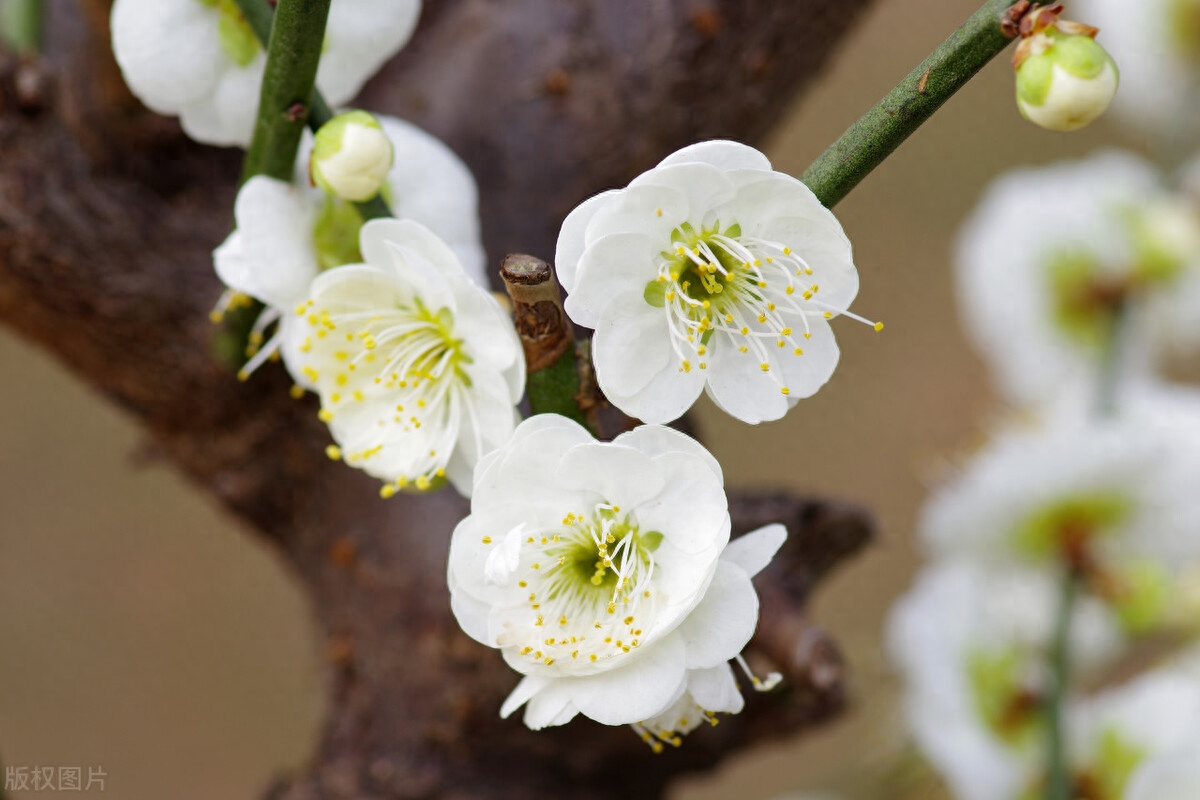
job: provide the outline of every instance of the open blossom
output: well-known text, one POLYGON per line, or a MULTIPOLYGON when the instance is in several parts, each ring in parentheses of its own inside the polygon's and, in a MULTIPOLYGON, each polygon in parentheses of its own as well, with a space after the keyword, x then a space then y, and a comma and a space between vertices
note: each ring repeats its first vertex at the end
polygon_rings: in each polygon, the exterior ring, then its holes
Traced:
MULTIPOLYGON (((266 59, 265 50, 233 0, 115 0, 111 20, 114 53, 130 88, 144 104, 160 114, 179 117, 184 131, 195 140, 209 144, 248 146, 253 131, 266 59)), ((369 78, 409 40, 421 11, 421 0, 332 0, 316 84, 330 105, 339 106, 354 97, 369 78)))
MULTIPOLYGON (((300 321, 292 310, 307 299, 310 283, 324 269, 362 261, 358 238, 364 222, 354 206, 309 186, 307 172, 313 137, 306 134, 298 157, 296 172, 291 185, 261 175, 250 179, 239 192, 234 211, 237 228, 214 253, 215 270, 231 292, 238 292, 262 301, 267 307, 255 326, 255 341, 270 325, 278 323, 278 331, 243 368, 247 375, 282 347, 283 358, 298 386, 314 388, 312 381, 299 369, 297 355, 283 344, 304 341, 288 335, 289 329, 300 321)), ((396 118, 381 116, 377 118, 397 155, 383 190, 396 216, 421 223, 435 233, 453 251, 470 279, 482 287, 487 285, 484 269, 485 257, 480 238, 476 185, 469 169, 446 145, 417 127, 396 118)))
POLYGON ((294 312, 303 322, 288 329, 288 350, 297 353, 300 369, 321 394, 322 414, 337 444, 329 453, 385 481, 384 497, 409 485, 425 490, 445 476, 464 494, 470 493, 473 467, 482 456, 508 439, 516 424, 515 406, 524 392, 524 357, 512 322, 490 294, 469 279, 454 253, 428 229, 410 220, 385 219, 368 222, 362 229, 360 242, 365 263, 345 265, 323 272, 313 280, 308 297, 294 312))
POLYGON ((1148 372, 1163 353, 1200 345, 1200 209, 1185 198, 1167 193, 1154 169, 1136 157, 1111 150, 1077 162, 1013 171, 994 183, 961 231, 956 256, 960 305, 966 331, 991 367, 1001 392, 1018 403, 1037 405, 1063 389, 1080 383, 1093 384, 1114 319, 1114 302, 1129 297, 1129 357, 1121 360, 1131 377, 1148 372))
MULTIPOLYGON (((759 602, 750 578, 768 563, 787 535, 782 525, 768 526, 729 543, 730 523, 720 467, 708 452, 687 436, 661 426, 641 426, 609 443, 598 443, 584 428, 558 415, 538 415, 522 423, 508 443, 484 458, 476 471, 471 513, 455 528, 447 572, 453 611, 464 631, 481 643, 500 649, 507 663, 525 676, 500 710, 504 717, 526 704, 525 723, 532 729, 564 724, 579 714, 608 725, 631 724, 650 743, 671 742, 717 711, 737 712, 742 704, 728 661, 737 659, 756 628, 759 602)), ((755 686, 766 689, 779 678, 773 676, 755 686)))
POLYGON ((1092 594, 1105 602, 1132 633, 1153 629, 1169 621, 1180 570, 1200 559, 1200 506, 1194 490, 1200 479, 1196 455, 1196 412, 1185 428, 1183 413, 1171 412, 1180 425, 1163 425, 1147 410, 1104 422, 1075 422, 1055 417, 1035 427, 1004 430, 929 499, 920 523, 921 532, 934 553, 1057 573, 1065 565, 1080 572, 1092 594))
MULTIPOLYGON (((1164 669, 1145 673, 1128 683, 1077 703, 1070 711, 1067 720, 1067 733, 1069 766, 1076 786, 1095 787, 1089 797, 1112 798, 1138 798, 1131 783, 1158 780, 1167 781, 1172 767, 1165 765, 1194 747, 1200 736, 1200 684, 1194 678, 1164 669), (1153 773, 1159 769, 1169 773, 1158 778, 1153 773), (1137 775, 1143 768, 1151 773, 1148 777, 1137 775)), ((1142 796, 1147 800, 1175 800, 1166 793, 1142 796)), ((1198 786, 1193 782, 1190 792, 1176 797, 1196 798, 1198 786)))
POLYGON ((1134 5, 1117 0, 1078 0, 1071 4, 1071 15, 1103 29, 1106 48, 1121 67, 1122 86, 1112 103, 1112 112, 1125 124, 1137 130, 1169 137, 1186 137, 1200 131, 1200 120, 1194 112, 1200 102, 1200 0, 1145 0, 1134 5))
MULTIPOLYGON (((1043 655, 1053 635, 1055 599, 1059 589, 1051 578, 1028 570, 998 569, 960 561, 939 564, 922 572, 912 590, 896 604, 888 625, 889 653, 904 677, 906 716, 919 748, 950 784, 959 800, 1014 800, 1038 759, 1045 729, 1041 705, 1049 684, 1043 655)), ((1110 616, 1093 598, 1083 598, 1073 614, 1071 647, 1073 664, 1084 670, 1105 665, 1119 652, 1123 638, 1110 616)))
POLYGON ((593 353, 598 383, 615 407, 646 422, 664 423, 680 417, 704 390, 725 411, 751 424, 780 418, 801 398, 814 394, 830 377, 840 356, 828 320, 846 311, 859 288, 849 242, 837 220, 798 179, 773 171, 767 158, 752 148, 731 142, 711 141, 682 149, 623 189, 603 193, 583 203, 567 217, 560 232, 556 258, 557 271, 567 293, 566 311, 576 323, 595 330, 593 353))

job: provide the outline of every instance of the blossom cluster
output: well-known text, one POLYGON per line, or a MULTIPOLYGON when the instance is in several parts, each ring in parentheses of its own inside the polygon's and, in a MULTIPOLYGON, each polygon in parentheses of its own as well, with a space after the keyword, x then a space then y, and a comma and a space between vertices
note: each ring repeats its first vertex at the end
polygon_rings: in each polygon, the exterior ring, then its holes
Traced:
MULTIPOLYGON (((583 202, 563 223, 555 257, 571 320, 595 331, 595 376, 611 404, 644 423, 606 443, 566 417, 544 413, 522 421, 518 406, 527 386, 524 350, 506 306, 489 292, 474 176, 446 144, 404 120, 349 109, 304 136, 290 180, 254 175, 240 188, 234 208, 235 229, 213 253, 215 271, 227 288, 213 315, 260 303, 240 377, 245 380, 269 361, 281 361, 294 381, 293 396, 316 395, 332 440, 325 453, 382 481, 381 497, 451 485, 472 503, 451 537, 447 574, 453 612, 466 634, 499 652, 522 679, 500 711, 505 718, 523 706, 525 725, 538 730, 582 715, 607 725, 630 725, 655 752, 744 705, 733 663, 756 690, 769 690, 782 679, 777 673, 756 677, 741 654, 758 625, 759 600, 751 579, 768 565, 787 537, 783 525, 770 525, 734 539, 721 467, 699 443, 663 425, 680 417, 704 391, 724 410, 748 424, 778 419, 829 380, 840 357, 830 323, 839 315, 868 322, 847 310, 859 287, 849 241, 836 219, 799 180, 774 170, 763 153, 735 142, 711 141, 682 149, 628 185, 583 202), (366 210, 386 206, 390 218, 366 210)), ((266 58, 258 36, 234 0, 116 0, 112 12, 113 48, 131 89, 153 110, 179 116, 184 132, 209 145, 249 145, 266 58)), ((420 11, 419 0, 333 0, 315 86, 331 103, 343 104, 408 40, 420 11)))
POLYGON ((1195 601, 1200 560, 1200 390, 1164 380, 1164 365, 1173 354, 1193 352, 1200 343, 1200 198, 1188 192, 1181 176, 1164 176, 1132 154, 1108 150, 1077 162, 1013 171, 994 182, 960 234, 956 257, 959 298, 966 329, 1012 410, 992 424, 987 443, 967 458, 928 499, 917 525, 930 562, 893 612, 887 645, 905 680, 907 718, 916 742, 959 799, 1018 800, 1044 793, 1049 778, 1046 751, 1053 726, 1066 738, 1065 767, 1074 797, 1182 799, 1194 797, 1200 741, 1200 671, 1170 660, 1120 683, 1112 677, 1135 644, 1152 637, 1188 638, 1200 634, 1200 610, 1195 601), (1080 687, 1098 684, 1108 687, 1091 694, 1080 687))

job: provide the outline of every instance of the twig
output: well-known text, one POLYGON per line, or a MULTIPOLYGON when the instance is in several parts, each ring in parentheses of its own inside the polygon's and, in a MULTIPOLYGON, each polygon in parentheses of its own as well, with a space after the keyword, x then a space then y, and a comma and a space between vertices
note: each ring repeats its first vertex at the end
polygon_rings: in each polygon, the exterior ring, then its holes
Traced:
POLYGON ((831 208, 841 200, 960 88, 994 57, 1004 50, 1011 40, 1001 27, 1014 0, 987 0, 984 5, 890 92, 849 128, 806 169, 801 178, 826 207, 831 208))
POLYGON ((1081 580, 1078 570, 1073 566, 1069 566, 1063 577, 1063 584, 1051 656, 1051 685, 1048 699, 1047 742, 1047 781, 1046 800, 1073 800, 1072 781, 1066 758, 1066 736, 1064 720, 1064 707, 1070 673, 1070 635, 1071 621, 1081 580))
POLYGON ((550 264, 534 257, 525 255, 509 255, 503 261, 500 273, 513 304, 514 320, 523 345, 528 372, 527 388, 532 414, 555 413, 571 418, 595 431, 597 424, 582 411, 578 396, 581 385, 577 368, 572 329, 562 307, 558 283, 550 264))
MULTIPOLYGON (((267 47, 267 60, 254 136, 244 164, 243 176, 264 175, 287 181, 292 176, 301 137, 309 115, 314 84, 324 39, 326 22, 331 0, 279 0, 267 47)), ((261 26, 261 20, 250 24, 261 26)))

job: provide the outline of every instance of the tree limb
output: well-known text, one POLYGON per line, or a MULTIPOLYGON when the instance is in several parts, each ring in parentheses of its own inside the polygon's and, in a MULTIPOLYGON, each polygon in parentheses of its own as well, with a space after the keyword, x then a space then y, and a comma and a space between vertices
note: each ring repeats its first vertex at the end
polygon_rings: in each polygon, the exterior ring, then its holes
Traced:
MULTIPOLYGON (((31 98, 17 89, 15 61, 0 66, 0 319, 43 346, 140 420, 166 456, 276 546, 309 593, 328 659, 330 717, 312 767, 272 790, 277 798, 468 797, 657 797, 675 774, 710 767, 734 748, 806 728, 840 708, 844 693, 835 646, 800 612, 807 592, 826 570, 869 538, 870 525, 860 511, 786 496, 732 500, 739 528, 786 517, 792 535, 776 575, 762 582, 763 619, 749 658, 769 660, 786 671, 792 690, 749 699, 747 712, 690 736, 684 747, 656 759, 632 733, 580 721, 560 732, 531 733, 516 720, 499 721, 496 709, 517 679, 496 654, 461 635, 448 610, 445 562, 449 532, 466 505, 450 492, 380 501, 376 482, 323 456, 329 438, 312 400, 292 401, 282 369, 262 369, 243 385, 211 355, 208 313, 220 292, 210 252, 228 234, 239 156, 183 141, 175 124, 142 111, 123 90, 108 48, 102 0, 51 1, 47 19, 44 94, 31 98)), ((810 79, 862 3, 839 0, 720 0, 709 5, 689 0, 443 0, 430 6, 413 46, 370 86, 362 106, 407 117, 447 140, 471 165, 480 181, 486 245, 494 257, 507 252, 552 253, 558 224, 570 208, 594 191, 620 184, 684 143, 717 135, 755 141, 778 120, 794 90, 810 79)))

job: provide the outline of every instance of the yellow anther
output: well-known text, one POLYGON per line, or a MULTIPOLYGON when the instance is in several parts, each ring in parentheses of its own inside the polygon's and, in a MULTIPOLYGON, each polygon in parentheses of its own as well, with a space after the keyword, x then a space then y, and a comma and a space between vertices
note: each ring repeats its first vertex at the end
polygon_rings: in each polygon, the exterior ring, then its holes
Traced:
POLYGON ((743 326, 740 330, 739 332, 743 335, 748 335, 749 331, 749 330, 748 326, 743 326))
POLYGON ((663 211, 661 208, 657 208, 659 209, 656 209, 656 216, 661 217, 663 216, 663 211))
POLYGON ((790 391, 789 387, 783 386, 785 387, 781 387, 781 394, 785 395, 789 395, 790 391))
POLYGON ((882 330, 884 326, 882 322, 876 322, 873 327, 876 332, 882 331, 882 330))
POLYGON ((598 660, 598 656, 595 654, 591 654, 589 657, 592 662, 596 662, 598 660))
POLYGON ((342 456, 342 451, 337 445, 331 444, 326 447, 325 452, 328 458, 332 460, 341 460, 342 456))
POLYGON ((289 390, 289 395, 294 399, 300 399, 305 395, 305 390, 302 386, 294 384, 289 390))
POLYGON ((634 617, 632 616, 628 616, 624 619, 623 623, 627 625, 632 624, 633 620, 634 622, 634 617))
POLYGON ((524 656, 532 652, 532 647, 526 646, 520 651, 520 655, 524 656))
POLYGON ((803 354, 803 349, 799 347, 796 347, 793 352, 795 356, 802 356, 803 354))
POLYGON ((769 363, 762 363, 761 362, 760 367, 763 372, 767 372, 769 371, 770 367, 769 363))
POLYGON ((783 255, 789 255, 793 252, 792 251, 790 247, 784 247, 782 251, 783 255))
POLYGON ((520 588, 526 588, 528 584, 526 583, 528 582, 521 580, 518 584, 520 588))
POLYGON ((334 416, 332 411, 322 408, 318 413, 318 417, 322 422, 328 423, 332 420, 334 416))
POLYGON ((760 323, 764 323, 767 321, 767 317, 765 313, 760 313, 757 318, 758 322, 760 323))
POLYGON ((240 369, 237 374, 238 381, 245 381, 249 379, 250 373, 244 369, 240 369))
POLYGON ((579 651, 575 650, 571 652, 571 657, 574 659, 578 657, 579 651))
POLYGON ((826 319, 830 319, 834 316, 832 312, 825 312, 822 316, 826 319))
POLYGON ((569 622, 567 617, 565 615, 561 615, 559 621, 560 626, 566 626, 569 622))
POLYGON ((544 623, 544 617, 542 614, 538 614, 536 619, 535 626, 542 626, 544 623))
POLYGON ((492 543, 493 539, 489 536, 483 536, 481 540, 483 544, 487 545, 492 543))

